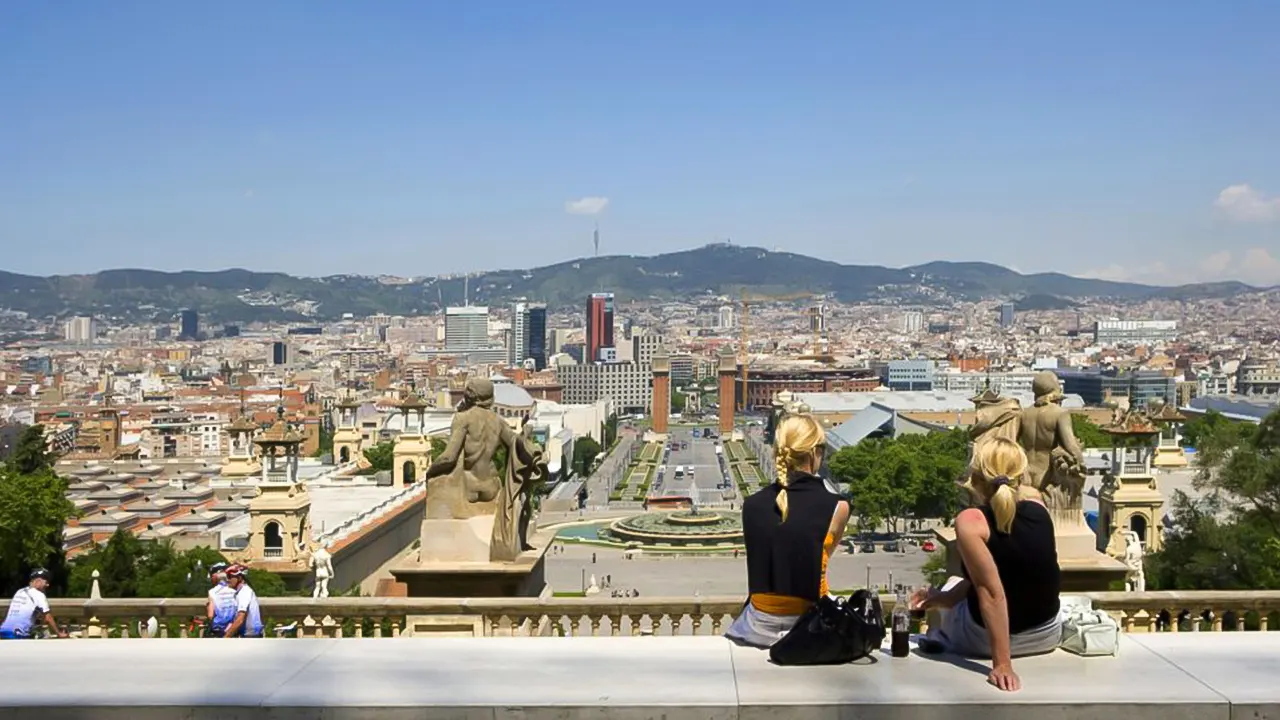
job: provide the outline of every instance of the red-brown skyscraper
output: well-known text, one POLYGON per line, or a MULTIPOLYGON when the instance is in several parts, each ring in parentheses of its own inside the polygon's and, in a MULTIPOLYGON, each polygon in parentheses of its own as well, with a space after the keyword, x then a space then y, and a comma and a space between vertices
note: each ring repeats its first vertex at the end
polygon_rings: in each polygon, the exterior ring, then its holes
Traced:
POLYGON ((589 363, 600 360, 600 351, 605 348, 615 348, 613 335, 614 331, 613 315, 614 303, 614 295, 610 293, 593 293, 588 299, 586 323, 585 354, 584 361, 589 363))

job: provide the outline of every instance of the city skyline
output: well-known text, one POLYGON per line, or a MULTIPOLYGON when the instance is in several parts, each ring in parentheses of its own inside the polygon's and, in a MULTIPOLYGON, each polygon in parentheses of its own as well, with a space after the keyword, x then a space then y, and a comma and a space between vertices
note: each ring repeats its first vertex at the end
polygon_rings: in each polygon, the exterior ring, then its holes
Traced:
POLYGON ((1280 11, 1264 4, 1170 8, 1146 2, 1064 8, 922 6, 875 8, 816 2, 780 9, 748 9, 714 1, 691 8, 661 3, 640 10, 559 2, 501 12, 391 3, 374 9, 284 2, 265 7, 230 4, 216 11, 143 4, 6 7, 0 27, 0 60, 26 71, 0 76, 11 109, 0 121, 0 235, 24 248, 3 269, 30 275, 73 274, 123 267, 206 270, 241 267, 313 277, 346 273, 426 276, 545 265, 590 256, 597 222, 602 255, 669 252, 723 240, 854 264, 904 267, 939 260, 990 262, 1026 273, 1048 271, 1162 285, 1230 279, 1266 286, 1280 281, 1280 149, 1268 131, 1280 122, 1280 101, 1265 90, 1280 51, 1268 38, 1280 11))

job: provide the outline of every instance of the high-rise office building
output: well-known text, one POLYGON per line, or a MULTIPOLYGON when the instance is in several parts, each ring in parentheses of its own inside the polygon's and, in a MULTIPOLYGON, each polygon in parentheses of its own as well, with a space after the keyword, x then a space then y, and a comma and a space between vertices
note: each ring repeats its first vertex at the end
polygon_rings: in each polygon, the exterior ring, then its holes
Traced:
POLYGON ((1015 305, 1012 303, 1003 303, 1000 307, 1000 326, 1003 328, 1008 328, 1013 326, 1015 321, 1015 305))
POLYGON ((602 350, 614 347, 614 293, 594 293, 588 298, 586 325, 585 362, 594 362, 600 359, 602 350))
POLYGON ((290 349, 288 343, 283 341, 276 341, 272 343, 271 354, 271 364, 277 366, 289 364, 290 354, 290 349))
POLYGON ((902 318, 901 327, 903 332, 909 334, 918 333, 924 328, 924 315, 921 311, 915 310, 904 311, 902 318))
POLYGON ((483 306, 446 307, 445 320, 445 345, 447 351, 460 351, 484 349, 488 347, 488 308, 483 306))
POLYGON ((546 369, 548 356, 546 343, 547 339, 546 321, 547 311, 546 307, 542 305, 533 305, 529 307, 526 332, 527 336, 527 352, 526 357, 534 359, 536 370, 546 369))
POLYGON ((529 338, 528 331, 530 306, 524 302, 517 302, 512 305, 512 315, 510 331, 508 338, 508 365, 517 366, 523 363, 528 356, 529 338))
POLYGON ((197 312, 193 309, 184 309, 180 315, 180 327, 179 340, 199 340, 199 322, 197 312))
POLYGON ((722 329, 733 329, 735 326, 735 316, 733 306, 729 305, 722 305, 718 311, 718 326, 722 329))
POLYGON ((68 319, 64 326, 64 337, 67 342, 82 344, 92 344, 97 338, 97 323, 93 317, 85 316, 78 316, 68 319))

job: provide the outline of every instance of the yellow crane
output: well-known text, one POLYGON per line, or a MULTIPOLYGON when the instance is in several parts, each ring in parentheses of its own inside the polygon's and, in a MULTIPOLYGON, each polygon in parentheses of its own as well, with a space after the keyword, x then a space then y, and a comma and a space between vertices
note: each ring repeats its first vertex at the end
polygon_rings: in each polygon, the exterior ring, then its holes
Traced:
POLYGON ((749 308, 751 304, 765 302, 786 302, 812 298, 816 294, 811 292, 793 293, 781 295, 752 295, 744 289, 739 292, 740 317, 739 321, 740 333, 737 359, 740 369, 741 392, 739 398, 737 410, 745 411, 747 403, 749 366, 749 356, 748 351, 750 339, 749 328, 749 308))

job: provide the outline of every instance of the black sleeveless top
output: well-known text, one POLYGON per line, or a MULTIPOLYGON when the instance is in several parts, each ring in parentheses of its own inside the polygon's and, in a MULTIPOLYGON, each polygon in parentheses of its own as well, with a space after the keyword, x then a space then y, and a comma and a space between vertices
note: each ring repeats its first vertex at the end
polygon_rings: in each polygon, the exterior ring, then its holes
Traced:
POLYGON ((744 501, 742 513, 750 594, 769 593, 817 601, 822 577, 823 544, 840 497, 829 490, 823 480, 813 475, 793 472, 788 477, 790 483, 787 488, 788 518, 784 524, 775 502, 781 486, 776 482, 754 493, 744 501))
MULTIPOLYGON (((993 557, 1006 597, 1010 633, 1014 634, 1037 627, 1051 620, 1059 611, 1060 576, 1052 518, 1042 504, 1021 500, 1018 505, 1010 534, 998 532, 992 509, 988 506, 979 507, 987 521, 990 533, 987 546, 993 557)), ((971 585, 967 597, 968 612, 978 626, 985 627, 978 601, 976 586, 971 585)), ((969 579, 969 571, 965 567, 964 576, 969 579)))

